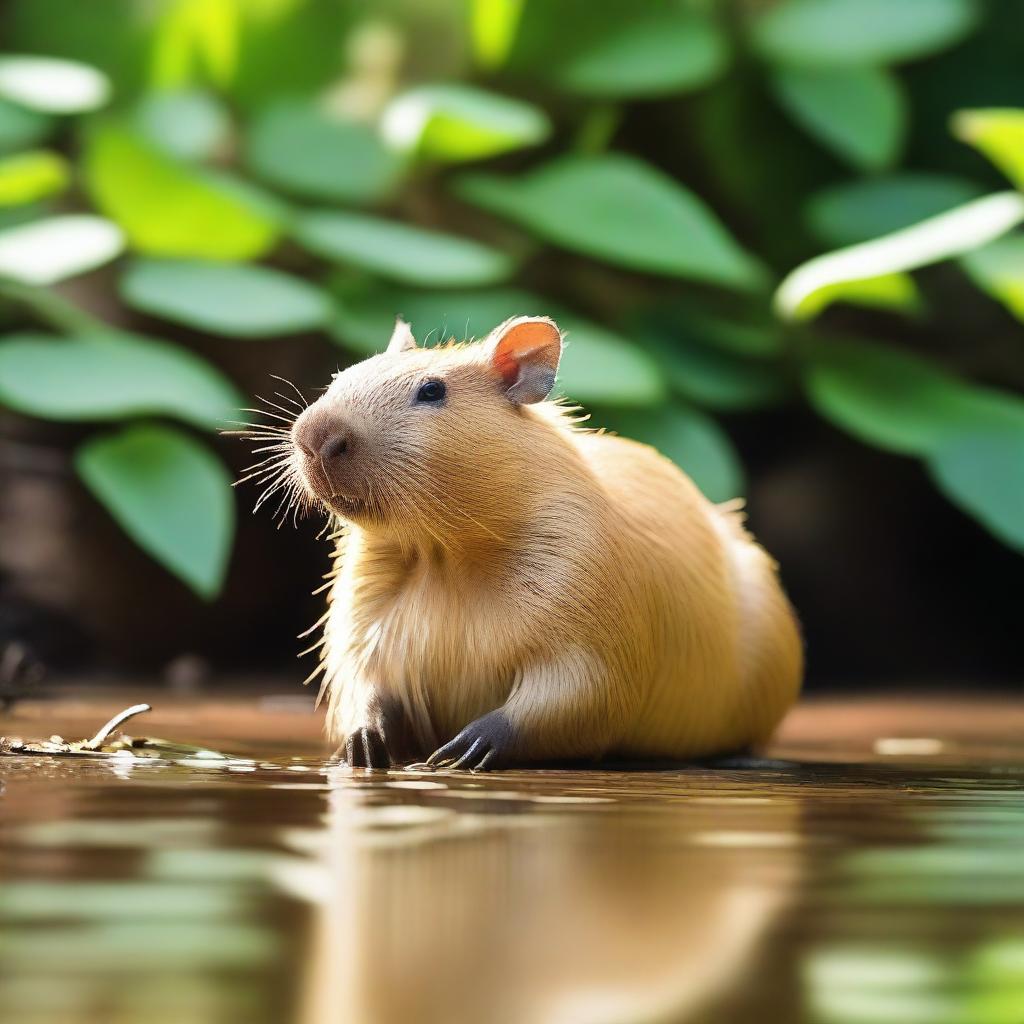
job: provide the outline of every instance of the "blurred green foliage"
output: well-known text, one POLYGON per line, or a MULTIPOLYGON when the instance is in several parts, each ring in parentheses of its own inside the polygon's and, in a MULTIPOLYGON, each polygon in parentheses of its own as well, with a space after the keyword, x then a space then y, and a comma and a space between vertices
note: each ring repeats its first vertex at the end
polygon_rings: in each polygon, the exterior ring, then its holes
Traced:
POLYGON ((233 531, 233 499, 228 472, 214 454, 191 437, 169 427, 153 424, 140 424, 111 435, 101 435, 86 442, 77 453, 76 466, 83 481, 135 541, 204 597, 216 596, 223 579, 233 531))
POLYGON ((135 541, 205 598, 218 593, 231 550, 234 512, 225 469, 194 431, 228 424, 246 402, 224 371, 189 349, 197 333, 244 341, 310 333, 358 358, 383 346, 396 313, 410 318, 419 337, 479 336, 513 313, 552 313, 569 332, 560 386, 601 424, 657 445, 718 501, 743 493, 742 467, 715 413, 757 413, 806 400, 823 417, 867 443, 925 462, 941 491, 1010 546, 1024 551, 1024 406, 1003 354, 990 365, 974 358, 975 339, 949 335, 947 301, 969 305, 1005 346, 1019 346, 1024 299, 1024 109, 1024 45, 1008 31, 1014 16, 995 0, 600 0, 386 0, 373 6, 340 0, 11 0, 3 16, 5 55, 0 56, 0 295, 12 333, 0 340, 0 402, 30 416, 100 425, 74 459, 83 481, 135 541), (152 338, 97 319, 60 292, 61 282, 90 273, 74 286, 105 297, 95 307, 144 316, 152 338), (953 299, 917 270, 952 260, 953 299))

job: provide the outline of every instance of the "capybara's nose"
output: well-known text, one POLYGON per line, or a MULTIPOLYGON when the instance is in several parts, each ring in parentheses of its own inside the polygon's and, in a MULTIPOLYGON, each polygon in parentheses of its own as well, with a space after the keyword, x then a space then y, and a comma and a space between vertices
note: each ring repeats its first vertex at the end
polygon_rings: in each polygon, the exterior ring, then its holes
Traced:
POLYGON ((320 449, 320 456, 325 461, 340 459, 346 455, 350 446, 350 433, 345 430, 340 430, 329 436, 322 443, 320 449))
POLYGON ((293 428, 293 442, 306 458, 328 462, 344 458, 352 449, 352 433, 348 426, 335 415, 327 411, 312 407, 299 417, 293 428))

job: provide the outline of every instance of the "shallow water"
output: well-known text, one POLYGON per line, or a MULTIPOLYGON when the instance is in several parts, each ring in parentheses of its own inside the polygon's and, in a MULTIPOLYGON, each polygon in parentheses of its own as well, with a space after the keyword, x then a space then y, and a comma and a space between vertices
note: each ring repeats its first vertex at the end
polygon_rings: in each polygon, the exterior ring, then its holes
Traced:
MULTIPOLYGON (((130 730, 203 745, 229 756, 163 760, 0 757, 0 1023, 157 1024, 296 1022, 300 1024, 637 1024, 664 1021, 860 1024, 1020 1024, 1024 1019, 1024 734, 1019 708, 974 703, 952 708, 914 702, 809 707, 793 716, 773 753, 803 762, 754 770, 522 771, 485 775, 351 771, 327 763, 306 704, 249 700, 172 704, 130 730)), ((129 698, 87 703, 33 704, 0 721, 0 734, 85 736, 129 698)))

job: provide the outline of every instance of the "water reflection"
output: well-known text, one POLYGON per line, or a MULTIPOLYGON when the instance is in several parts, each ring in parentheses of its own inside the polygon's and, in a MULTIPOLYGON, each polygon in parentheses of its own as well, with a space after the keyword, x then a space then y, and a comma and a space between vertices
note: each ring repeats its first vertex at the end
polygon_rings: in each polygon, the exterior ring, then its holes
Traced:
MULTIPOLYGON (((803 747, 811 765, 760 771, 512 772, 489 777, 355 772, 325 765, 314 741, 301 750, 289 721, 266 717, 262 742, 243 757, 183 762, 0 757, 0 1024, 432 1024, 643 1024, 647 1022, 859 1024, 1022 1024, 1024 1011, 1024 751, 1017 736, 1002 735, 997 763, 986 763, 980 745, 966 758, 944 740, 940 752, 880 753, 873 741, 840 752, 851 764, 827 763, 833 751, 803 747)), ((224 751, 243 748, 210 732, 201 741, 224 751)), ((86 734, 65 722, 63 735, 86 734)))
POLYGON ((594 775, 574 797, 559 777, 514 776, 482 782, 405 780, 389 784, 366 780, 340 769, 332 772, 327 825, 320 837, 313 946, 301 1020, 307 1024, 421 1022, 528 1022, 560 1024, 683 1020, 741 970, 752 944, 788 897, 797 874, 799 812, 794 800, 779 797, 762 816, 765 833, 742 832, 738 843, 723 842, 730 813, 721 805, 682 802, 670 812, 646 800, 634 777, 594 775))

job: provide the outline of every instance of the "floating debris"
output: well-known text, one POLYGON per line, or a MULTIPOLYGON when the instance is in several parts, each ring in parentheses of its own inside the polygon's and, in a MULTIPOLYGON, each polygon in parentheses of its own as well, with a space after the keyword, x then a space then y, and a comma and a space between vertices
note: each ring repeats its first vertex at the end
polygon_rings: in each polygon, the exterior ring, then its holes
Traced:
POLYGON ((141 703, 129 707, 116 715, 103 726, 98 731, 92 738, 83 744, 84 748, 90 751, 95 751, 101 748, 104 742, 112 732, 126 721, 131 718, 151 710, 151 706, 147 703, 141 703))
POLYGON ((153 709, 149 704, 141 703, 124 709, 108 721, 89 739, 69 741, 58 735, 52 735, 47 739, 27 740, 14 736, 0 736, 0 755, 41 755, 71 757, 134 757, 143 759, 163 758, 181 761, 186 759, 225 760, 225 755, 206 748, 149 737, 132 737, 126 734, 110 738, 127 720, 153 709))

